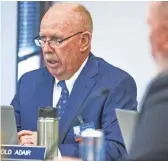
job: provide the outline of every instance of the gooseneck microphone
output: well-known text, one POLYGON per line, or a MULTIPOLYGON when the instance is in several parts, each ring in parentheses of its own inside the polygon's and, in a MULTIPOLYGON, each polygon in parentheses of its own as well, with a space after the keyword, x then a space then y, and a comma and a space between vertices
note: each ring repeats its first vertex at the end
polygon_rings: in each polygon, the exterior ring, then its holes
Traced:
POLYGON ((51 159, 57 156, 58 156, 58 125, 58 109, 51 107, 42 107, 40 108, 39 109, 39 114, 37 124, 37 144, 40 146, 46 146, 47 150, 46 151, 46 157, 49 159, 51 159), (51 149, 54 144, 55 149, 53 153, 51 155, 49 152, 51 149))
MULTIPOLYGON (((108 96, 109 92, 110 92, 108 88, 101 88, 103 89, 99 89, 99 91, 96 91, 93 93, 92 94, 86 102, 84 102, 84 103, 79 109, 77 113, 77 116, 71 121, 73 122, 68 122, 69 126, 70 124, 69 128, 70 128, 73 123, 76 119, 76 118, 79 119, 78 115, 79 116, 81 115, 83 110, 88 106, 90 102, 98 98, 99 97, 104 97, 108 96)), ((53 155, 56 150, 57 152, 58 147, 58 143, 54 143, 50 150, 49 149, 48 156, 52 156, 53 155)), ((68 131, 69 129, 66 129, 60 137, 61 139, 64 138, 64 137, 68 131)), ((46 156, 46 160, 48 159, 46 156)), ((105 100, 106 102, 106 99, 105 100)))

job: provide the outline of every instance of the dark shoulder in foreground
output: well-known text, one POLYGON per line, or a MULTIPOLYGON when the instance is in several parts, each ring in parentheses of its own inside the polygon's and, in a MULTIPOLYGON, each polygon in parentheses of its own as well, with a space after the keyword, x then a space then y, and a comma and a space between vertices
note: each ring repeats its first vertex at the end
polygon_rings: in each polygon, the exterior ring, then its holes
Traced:
POLYGON ((166 88, 164 87, 168 87, 168 72, 164 72, 160 73, 157 75, 156 76, 150 83, 148 86, 148 92, 149 94, 152 93, 161 91, 162 89, 165 90, 166 88))

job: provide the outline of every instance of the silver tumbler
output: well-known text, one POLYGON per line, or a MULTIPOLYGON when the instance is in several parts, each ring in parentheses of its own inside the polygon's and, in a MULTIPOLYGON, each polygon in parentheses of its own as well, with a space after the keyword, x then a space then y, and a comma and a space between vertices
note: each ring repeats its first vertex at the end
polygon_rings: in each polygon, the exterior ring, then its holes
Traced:
POLYGON ((58 156, 58 130, 59 126, 58 121, 58 112, 56 108, 50 107, 43 107, 39 108, 39 113, 37 125, 37 144, 40 146, 46 146, 47 150, 46 151, 46 157, 47 159, 51 159, 57 156, 58 156), (54 146, 54 150, 53 152, 53 148, 54 146), (52 153, 51 152, 52 149, 52 153))

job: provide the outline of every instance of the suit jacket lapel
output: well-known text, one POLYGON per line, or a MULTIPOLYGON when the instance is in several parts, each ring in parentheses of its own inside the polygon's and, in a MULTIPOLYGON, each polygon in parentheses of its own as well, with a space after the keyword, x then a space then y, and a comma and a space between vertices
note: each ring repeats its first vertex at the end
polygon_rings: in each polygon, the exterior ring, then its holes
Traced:
POLYGON ((38 108, 44 106, 52 106, 53 94, 53 93, 54 77, 48 72, 47 68, 44 68, 43 73, 43 75, 39 84, 37 85, 34 96, 34 99, 36 99, 35 104, 36 102, 36 107, 38 108))
POLYGON ((65 137, 68 132, 74 118, 87 97, 94 86, 96 82, 94 78, 94 76, 98 74, 98 62, 95 60, 93 55, 91 55, 88 60, 88 61, 83 69, 80 74, 75 83, 68 101, 65 113, 64 114, 60 121, 59 126, 60 126, 59 131, 59 143, 61 144, 64 140, 65 137))

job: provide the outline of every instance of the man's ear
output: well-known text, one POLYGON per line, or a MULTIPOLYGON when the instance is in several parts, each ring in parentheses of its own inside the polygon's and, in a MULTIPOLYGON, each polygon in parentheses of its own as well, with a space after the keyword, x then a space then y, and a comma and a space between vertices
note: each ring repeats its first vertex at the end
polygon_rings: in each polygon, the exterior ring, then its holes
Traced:
POLYGON ((85 52, 87 50, 89 50, 87 49, 91 47, 91 42, 92 34, 90 32, 86 31, 87 32, 83 32, 81 35, 80 44, 80 49, 81 53, 85 52))

